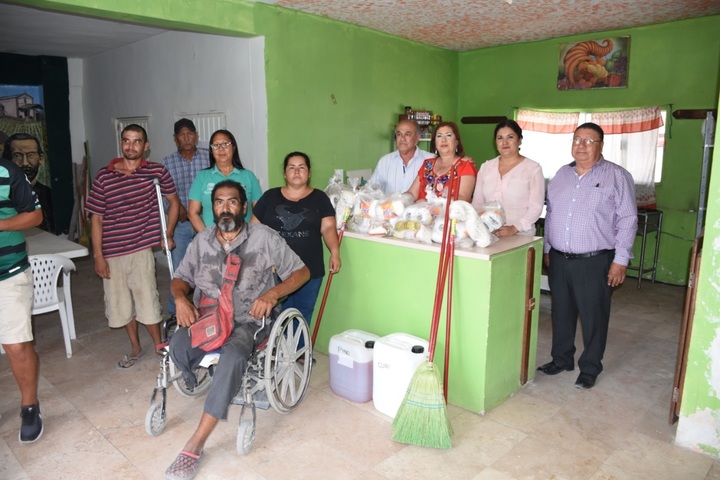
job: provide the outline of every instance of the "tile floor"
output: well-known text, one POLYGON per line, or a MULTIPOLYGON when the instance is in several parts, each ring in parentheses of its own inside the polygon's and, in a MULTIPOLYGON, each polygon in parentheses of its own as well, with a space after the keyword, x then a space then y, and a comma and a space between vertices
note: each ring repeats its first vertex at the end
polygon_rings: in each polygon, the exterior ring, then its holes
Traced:
MULTIPOLYGON (((455 432, 452 449, 445 451, 395 444, 391 439, 391 419, 375 411, 371 403, 355 404, 334 395, 329 388, 327 356, 319 355, 308 392, 302 404, 287 416, 259 409, 257 435, 251 453, 243 458, 235 453, 239 407, 232 407, 229 422, 220 424, 207 444, 205 461, 196 479, 455 479, 496 480, 720 479, 720 461, 673 445, 675 428, 667 422, 684 288, 645 282, 639 292, 632 281, 616 293, 604 371, 594 389, 584 392, 573 387, 577 371, 552 377, 540 375, 508 401, 483 416, 450 406, 449 411, 455 432)), ((104 317, 102 286, 89 259, 80 259, 72 282, 78 340, 73 343, 73 358, 66 359, 57 313, 46 314, 35 318, 36 340, 41 359, 40 398, 46 427, 43 438, 32 446, 18 444, 19 396, 4 355, 0 359, 0 479, 158 479, 194 429, 201 413, 202 399, 183 398, 171 387, 168 396, 168 422, 162 435, 152 438, 145 433, 144 420, 158 369, 158 360, 150 354, 131 370, 119 372, 112 365, 129 348, 124 331, 109 331, 104 317)), ((549 360, 549 297, 542 295, 538 364, 549 360)), ((167 298, 167 270, 159 270, 162 299, 167 298)), ((149 348, 151 339, 144 333, 141 340, 149 348)))

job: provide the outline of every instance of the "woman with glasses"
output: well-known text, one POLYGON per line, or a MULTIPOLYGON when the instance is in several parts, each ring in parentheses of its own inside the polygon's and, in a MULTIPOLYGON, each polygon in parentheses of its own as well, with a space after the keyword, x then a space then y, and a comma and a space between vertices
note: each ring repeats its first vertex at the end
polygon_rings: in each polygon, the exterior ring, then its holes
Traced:
POLYGON ((523 136, 521 127, 513 120, 506 119, 497 124, 494 132, 496 147, 499 154, 496 158, 487 161, 482 164, 477 175, 472 204, 476 210, 481 211, 487 203, 496 202, 502 206, 506 216, 505 225, 492 232, 499 237, 508 237, 516 234, 527 235, 535 235, 535 223, 541 215, 545 197, 545 182, 541 167, 538 163, 523 156, 519 151, 523 136))
POLYGON ((224 180, 233 180, 241 184, 246 192, 248 204, 245 220, 249 222, 252 216, 252 208, 263 193, 258 180, 253 172, 244 168, 240 159, 235 138, 232 133, 226 130, 217 130, 211 136, 209 153, 210 167, 199 171, 190 188, 188 206, 188 217, 195 231, 199 232, 214 223, 211 196, 214 185, 224 180))

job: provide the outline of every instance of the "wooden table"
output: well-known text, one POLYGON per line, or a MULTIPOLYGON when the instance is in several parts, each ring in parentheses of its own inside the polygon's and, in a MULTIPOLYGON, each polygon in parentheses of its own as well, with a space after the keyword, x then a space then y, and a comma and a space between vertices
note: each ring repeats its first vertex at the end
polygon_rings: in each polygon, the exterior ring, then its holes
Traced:
POLYGON ((87 256, 89 252, 87 248, 81 245, 37 228, 32 228, 23 231, 26 241, 27 255, 54 254, 62 255, 68 258, 74 258, 87 256))

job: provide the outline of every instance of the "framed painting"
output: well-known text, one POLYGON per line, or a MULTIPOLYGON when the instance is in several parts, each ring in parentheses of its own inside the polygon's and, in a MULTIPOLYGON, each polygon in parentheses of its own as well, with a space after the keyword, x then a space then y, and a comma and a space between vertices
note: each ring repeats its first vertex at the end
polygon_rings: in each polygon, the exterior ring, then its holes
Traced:
POLYGON ((557 85, 559 90, 581 90, 607 88, 627 88, 630 36, 623 36, 561 44, 559 51, 558 76, 557 85))

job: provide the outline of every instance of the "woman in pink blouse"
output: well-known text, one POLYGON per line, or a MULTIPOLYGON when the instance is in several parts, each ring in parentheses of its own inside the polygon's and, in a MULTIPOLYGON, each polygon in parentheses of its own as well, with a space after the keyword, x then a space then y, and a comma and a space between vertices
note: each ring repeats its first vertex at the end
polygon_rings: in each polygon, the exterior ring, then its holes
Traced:
POLYGON ((519 149, 522 142, 522 128, 513 120, 504 120, 495 127, 496 146, 499 156, 482 164, 478 173, 473 196, 472 205, 477 211, 482 211, 483 206, 491 202, 498 202, 503 208, 506 215, 506 224, 492 233, 499 237, 508 237, 516 234, 527 235, 535 235, 535 223, 541 215, 545 198, 545 182, 541 166, 536 162, 521 155, 519 149))

